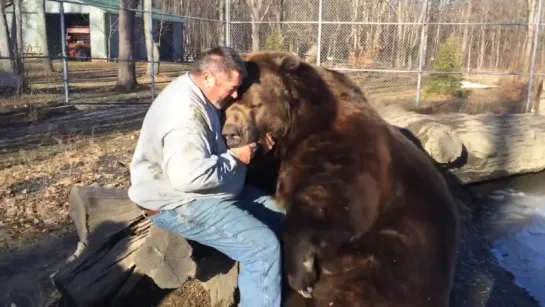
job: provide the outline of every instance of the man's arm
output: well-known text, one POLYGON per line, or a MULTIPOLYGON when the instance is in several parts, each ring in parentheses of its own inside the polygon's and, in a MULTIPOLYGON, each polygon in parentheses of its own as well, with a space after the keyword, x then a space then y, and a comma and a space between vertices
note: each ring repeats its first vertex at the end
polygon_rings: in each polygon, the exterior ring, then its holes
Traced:
POLYGON ((236 155, 231 151, 216 155, 211 153, 211 145, 206 136, 213 134, 203 121, 193 121, 189 120, 183 128, 173 130, 166 135, 163 140, 163 153, 164 157, 162 166, 164 173, 175 189, 187 192, 196 192, 220 187, 225 182, 237 178, 242 178, 238 173, 244 170, 241 163, 236 159, 236 155))

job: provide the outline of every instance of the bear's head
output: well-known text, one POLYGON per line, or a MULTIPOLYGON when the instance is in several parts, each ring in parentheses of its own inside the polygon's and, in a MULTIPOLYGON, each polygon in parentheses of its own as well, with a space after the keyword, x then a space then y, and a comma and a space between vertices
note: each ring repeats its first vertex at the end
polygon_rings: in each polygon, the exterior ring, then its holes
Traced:
POLYGON ((248 108, 240 104, 231 104, 225 111, 223 116, 224 120, 222 130, 222 134, 225 140, 227 147, 232 148, 242 146, 257 141, 258 137, 258 134, 252 113, 250 108, 248 108))
POLYGON ((333 102, 334 97, 318 68, 303 61, 295 55, 289 52, 266 51, 243 54, 248 74, 238 91, 238 98, 225 111, 226 118, 223 133, 230 147, 236 147, 256 140, 259 144, 264 144, 266 135, 270 135, 277 145, 284 146, 302 136, 311 133, 331 124, 335 117, 336 109, 333 102))
POLYGON ((223 132, 230 147, 240 146, 255 141, 264 146, 267 133, 275 141, 277 152, 281 154, 284 150, 308 136, 320 131, 329 129, 334 125, 341 123, 348 123, 347 118, 356 114, 363 108, 370 107, 362 90, 345 75, 339 72, 310 64, 301 60, 298 56, 288 52, 276 51, 262 51, 242 54, 248 74, 238 91, 238 98, 226 109, 226 124, 223 132))

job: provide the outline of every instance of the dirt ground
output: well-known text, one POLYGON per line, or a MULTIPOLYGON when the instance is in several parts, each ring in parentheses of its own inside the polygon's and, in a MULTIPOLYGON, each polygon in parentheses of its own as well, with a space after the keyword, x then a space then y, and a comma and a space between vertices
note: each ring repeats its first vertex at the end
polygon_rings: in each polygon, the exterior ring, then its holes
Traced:
POLYGON ((0 165, 0 222, 0 249, 11 249, 26 245, 34 239, 44 235, 62 235, 72 230, 68 209, 67 196, 70 188, 75 185, 96 185, 108 187, 126 187, 128 183, 128 167, 138 134, 135 130, 134 132, 116 133, 108 136, 91 138, 83 138, 68 143, 49 147, 45 146, 26 151, 19 151, 11 154, 3 155, 0 165))
MULTIPOLYGON (((73 185, 94 185, 108 187, 126 187, 128 182, 128 166, 138 135, 138 131, 116 133, 100 137, 74 139, 65 144, 37 148, 3 155, 0 164, 0 248, 0 290, 0 302, 15 302, 18 307, 27 306, 59 306, 59 294, 55 290, 48 277, 54 271, 75 251, 77 240, 68 211, 67 194, 73 185)), ((172 292, 162 291, 148 281, 140 285, 136 295, 131 298, 130 306, 189 307, 210 307, 208 294, 198 281, 190 282, 172 292), (153 305, 142 303, 153 299, 153 305)))
MULTIPOLYGON (((127 93, 113 91, 117 76, 118 64, 114 62, 90 62, 68 61, 69 95, 71 103, 95 104, 100 103, 145 102, 151 102, 151 77, 146 75, 147 62, 136 62, 136 68, 137 80, 140 86, 134 91, 127 93)), ((59 103, 63 103, 65 98, 63 78, 62 61, 58 60, 53 61, 54 70, 53 74, 44 74, 41 62, 36 60, 25 60, 26 77, 30 86, 30 92, 18 97, 12 93, 0 89, 0 108, 8 109, 32 106, 54 105, 59 103)), ((154 78, 157 93, 163 88, 174 78, 188 70, 188 63, 160 63, 160 74, 154 78)))

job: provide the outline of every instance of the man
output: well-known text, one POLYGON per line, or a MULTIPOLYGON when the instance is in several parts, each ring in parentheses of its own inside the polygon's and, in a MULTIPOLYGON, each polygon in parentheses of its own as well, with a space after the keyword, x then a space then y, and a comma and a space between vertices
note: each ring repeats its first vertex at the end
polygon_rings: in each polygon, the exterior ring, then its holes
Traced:
POLYGON ((219 112, 231 100, 237 98, 237 90, 247 72, 242 59, 235 51, 227 47, 217 47, 206 51, 189 72, 172 81, 157 97, 146 114, 130 167, 131 183, 129 190, 129 198, 143 209, 145 215, 158 227, 177 233, 183 237, 217 249, 242 264, 238 279, 241 307, 280 306, 281 296, 281 261, 280 245, 276 235, 270 228, 277 227, 283 214, 275 205, 272 199, 256 189, 244 186, 246 166, 251 160, 256 143, 228 150, 221 135, 219 112))

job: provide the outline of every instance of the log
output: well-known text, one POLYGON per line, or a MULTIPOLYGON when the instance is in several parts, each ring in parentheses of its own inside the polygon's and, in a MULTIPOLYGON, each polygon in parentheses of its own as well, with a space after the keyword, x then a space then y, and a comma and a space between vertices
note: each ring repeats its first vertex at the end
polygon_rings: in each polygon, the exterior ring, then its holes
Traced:
POLYGON ((420 142, 428 154, 438 163, 444 166, 456 176, 465 184, 496 179, 508 176, 541 171, 545 169, 545 116, 530 114, 510 114, 506 115, 486 114, 471 115, 458 113, 441 115, 424 115, 409 111, 399 106, 392 105, 378 109, 381 116, 389 123, 395 126, 409 130, 420 142))
POLYGON ((75 252, 61 269, 50 277, 69 306, 113 306, 125 296, 130 295, 132 287, 137 284, 140 277, 148 276, 162 289, 176 289, 190 279, 196 279, 202 281, 209 292, 212 306, 228 306, 234 303, 234 296, 237 285, 238 268, 236 263, 223 254, 205 246, 184 239, 176 234, 165 231, 151 224, 129 198, 126 189, 94 187, 74 187, 69 195, 70 212, 79 238, 79 242, 75 252))

